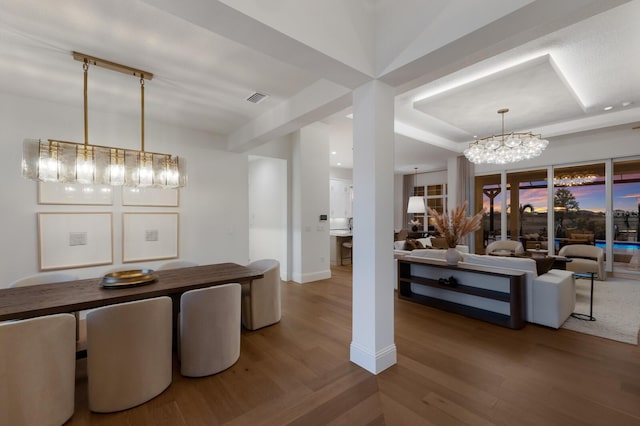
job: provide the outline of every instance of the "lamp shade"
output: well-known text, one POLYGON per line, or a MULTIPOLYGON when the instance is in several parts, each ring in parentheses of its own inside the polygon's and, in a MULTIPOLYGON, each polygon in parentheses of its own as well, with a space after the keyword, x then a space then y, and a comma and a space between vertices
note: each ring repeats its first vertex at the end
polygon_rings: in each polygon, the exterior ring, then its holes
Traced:
POLYGON ((410 196, 408 204, 407 213, 425 213, 426 211, 423 197, 421 196, 410 196))

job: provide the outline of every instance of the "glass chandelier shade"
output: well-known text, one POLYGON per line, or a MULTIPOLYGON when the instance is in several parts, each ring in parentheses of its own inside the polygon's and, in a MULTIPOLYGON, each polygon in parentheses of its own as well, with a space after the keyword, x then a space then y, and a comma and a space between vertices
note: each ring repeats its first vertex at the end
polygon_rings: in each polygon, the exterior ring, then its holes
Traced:
POLYGON ((144 151, 144 78, 151 79, 152 74, 79 53, 73 52, 74 59, 83 61, 84 77, 84 122, 85 144, 51 139, 26 139, 23 143, 22 176, 35 181, 121 186, 167 188, 176 188, 183 187, 187 184, 186 164, 185 160, 173 155, 149 152, 144 151), (141 93, 141 150, 124 149, 88 144, 87 77, 89 64, 100 66, 113 70, 140 77, 141 93))
POLYGON ((504 114, 509 111, 507 108, 498 110, 498 113, 502 115, 502 133, 498 135, 494 135, 476 140, 470 143, 468 148, 463 151, 468 160, 476 164, 503 164, 521 161, 533 158, 539 156, 547 146, 549 142, 541 137, 530 132, 516 132, 505 134, 504 129, 504 114))
POLYGON ((23 143, 22 176, 37 181, 122 186, 168 188, 185 187, 186 181, 185 160, 176 156, 101 146, 87 145, 72 142, 49 140, 27 139, 23 143))

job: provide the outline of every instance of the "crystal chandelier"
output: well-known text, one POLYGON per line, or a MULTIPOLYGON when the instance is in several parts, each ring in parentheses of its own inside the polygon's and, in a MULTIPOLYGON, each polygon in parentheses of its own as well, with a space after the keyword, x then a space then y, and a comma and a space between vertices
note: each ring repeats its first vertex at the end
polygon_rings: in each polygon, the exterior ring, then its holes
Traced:
POLYGON ((186 165, 184 159, 171 155, 144 151, 144 79, 152 80, 153 74, 79 53, 73 52, 74 59, 83 62, 84 78, 84 144, 80 143, 56 140, 26 139, 23 143, 22 176, 35 181, 69 183, 110 185, 117 186, 122 185, 136 187, 176 188, 186 186, 186 165), (94 145, 88 144, 88 118, 87 85, 89 64, 140 77, 141 97, 141 151, 94 145))
POLYGON ((494 135, 483 138, 470 143, 468 148, 464 151, 464 155, 472 162, 478 164, 486 163, 491 164, 505 164, 530 159, 539 156, 548 145, 548 141, 541 138, 541 135, 535 135, 530 132, 526 132, 518 133, 516 132, 505 134, 504 127, 504 114, 510 110, 506 108, 497 111, 502 117, 502 133, 498 135, 494 135))
POLYGON ((568 186, 566 187, 585 185, 593 182, 599 177, 595 174, 590 172, 580 173, 575 172, 573 173, 567 173, 556 176, 553 181, 555 186, 568 186))

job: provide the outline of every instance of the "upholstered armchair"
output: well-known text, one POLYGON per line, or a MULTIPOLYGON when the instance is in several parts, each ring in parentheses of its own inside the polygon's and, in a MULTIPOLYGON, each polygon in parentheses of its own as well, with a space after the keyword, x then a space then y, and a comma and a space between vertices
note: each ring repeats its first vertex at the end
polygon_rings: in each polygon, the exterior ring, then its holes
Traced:
POLYGON ((606 280, 606 274, 604 262, 604 250, 601 248, 593 245, 581 244, 573 244, 562 247, 558 253, 558 255, 567 257, 572 260, 566 264, 566 269, 578 273, 587 273, 591 272, 597 274, 597 279, 601 281, 606 280))
POLYGON ((495 251, 509 251, 513 254, 524 254, 524 249, 523 245, 519 241, 505 240, 499 240, 491 243, 487 246, 485 250, 485 254, 490 254, 495 251))

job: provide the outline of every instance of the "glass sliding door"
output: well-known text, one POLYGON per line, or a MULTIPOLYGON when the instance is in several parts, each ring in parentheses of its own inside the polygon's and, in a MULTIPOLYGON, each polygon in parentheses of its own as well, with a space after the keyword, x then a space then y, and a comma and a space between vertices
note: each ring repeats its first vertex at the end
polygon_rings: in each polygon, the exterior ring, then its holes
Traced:
POLYGON ((603 162, 585 165, 554 168, 554 231, 557 250, 568 244, 597 244, 605 247, 606 229, 605 166, 603 162))
POLYGON ((613 251, 613 272, 640 274, 639 260, 640 208, 640 160, 614 161, 613 168, 613 251))
POLYGON ((547 250, 547 238, 548 234, 547 221, 548 206, 547 169, 509 173, 506 175, 509 188, 511 187, 508 213, 509 233, 511 239, 521 241, 525 249, 533 249, 539 246, 547 250))
POLYGON ((479 254, 484 254, 486 246, 497 239, 500 239, 501 231, 502 198, 506 195, 501 192, 501 174, 496 175, 478 176, 475 180, 475 205, 472 211, 478 211, 483 208, 485 212, 482 225, 482 230, 475 232, 475 252, 479 254))

